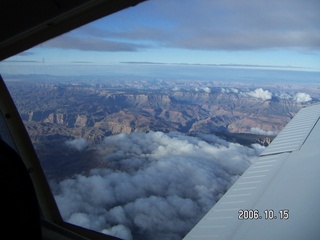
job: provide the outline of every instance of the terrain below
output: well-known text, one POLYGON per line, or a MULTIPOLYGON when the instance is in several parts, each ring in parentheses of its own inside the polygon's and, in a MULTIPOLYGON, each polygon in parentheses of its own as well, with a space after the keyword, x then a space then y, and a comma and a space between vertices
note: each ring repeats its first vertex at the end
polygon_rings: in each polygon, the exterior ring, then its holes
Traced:
POLYGON ((66 86, 39 85, 28 88, 13 88, 13 94, 21 116, 34 143, 46 139, 63 139, 84 138, 89 141, 100 142, 106 136, 122 133, 157 131, 167 132, 176 131, 189 134, 200 133, 218 133, 222 136, 224 132, 228 135, 238 133, 232 138, 237 138, 242 134, 274 135, 280 131, 302 106, 302 105, 291 100, 274 98, 265 100, 234 93, 224 93, 218 90, 210 92, 198 92, 163 90, 134 90, 130 89, 112 90, 90 87, 66 85, 66 86))

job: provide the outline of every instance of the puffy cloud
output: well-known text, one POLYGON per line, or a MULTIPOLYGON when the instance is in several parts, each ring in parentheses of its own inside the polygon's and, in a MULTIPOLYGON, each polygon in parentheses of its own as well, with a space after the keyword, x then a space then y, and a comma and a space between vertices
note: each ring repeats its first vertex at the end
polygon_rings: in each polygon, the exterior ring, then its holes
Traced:
POLYGON ((239 90, 235 88, 230 88, 229 90, 234 93, 239 93, 239 90))
POLYGON ((144 133, 120 134, 107 137, 97 149, 99 160, 98 166, 85 175, 79 174, 70 179, 66 179, 56 184, 55 197, 62 215, 66 221, 99 231, 127 239, 181 239, 219 199, 224 193, 247 168, 261 151, 258 147, 251 148, 227 142, 213 135, 200 135, 196 137, 187 136, 179 133, 148 132, 144 133))
POLYGON ((262 88, 259 88, 253 91, 247 92, 246 94, 252 97, 259 98, 259 99, 268 100, 272 98, 272 93, 267 90, 263 90, 262 88))
POLYGON ((311 101, 312 99, 310 95, 305 93, 299 92, 295 94, 293 98, 294 98, 295 101, 299 103, 303 103, 311 101))
POLYGON ((212 90, 208 87, 203 87, 203 89, 202 87, 203 91, 207 92, 205 93, 210 93, 211 91, 212 90))
POLYGON ((289 99, 287 100, 292 99, 292 96, 286 93, 280 93, 282 94, 277 94, 277 98, 278 97, 281 99, 289 99))
POLYGON ((133 239, 131 233, 130 229, 129 229, 122 225, 117 225, 110 228, 111 229, 106 229, 102 230, 102 233, 109 235, 116 236, 122 239, 131 240, 133 239))
POLYGON ((80 139, 76 139, 67 141, 66 142, 65 144, 71 148, 76 150, 80 151, 84 149, 88 146, 88 144, 84 138, 78 138, 80 139))
POLYGON ((256 134, 268 136, 276 136, 277 134, 277 132, 273 131, 266 131, 262 129, 256 127, 252 127, 250 130, 250 131, 252 134, 256 134))
POLYGON ((172 87, 172 91, 179 91, 181 89, 178 87, 176 85, 173 89, 172 87))
POLYGON ((295 93, 294 95, 290 95, 286 93, 282 93, 277 95, 280 99, 284 99, 293 100, 297 102, 298 103, 304 103, 312 101, 312 97, 309 94, 301 92, 297 92, 299 93, 295 93))
POLYGON ((235 88, 221 88, 221 92, 224 93, 234 93, 238 94, 239 92, 239 90, 235 88))
POLYGON ((211 91, 212 90, 208 87, 202 87, 200 88, 196 87, 195 90, 196 92, 203 91, 207 93, 210 93, 211 91))

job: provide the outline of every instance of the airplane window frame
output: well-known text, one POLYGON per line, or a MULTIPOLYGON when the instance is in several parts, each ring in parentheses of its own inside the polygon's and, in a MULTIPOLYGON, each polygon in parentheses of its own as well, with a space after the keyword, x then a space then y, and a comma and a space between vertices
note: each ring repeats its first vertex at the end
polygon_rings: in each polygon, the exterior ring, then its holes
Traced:
MULTIPOLYGON (((20 115, 8 90, 4 81, 0 75, 0 127, 3 126, 10 130, 4 130, 4 135, 7 141, 20 155, 29 171, 35 187, 40 206, 42 217, 43 234, 49 239, 55 238, 68 239, 119 239, 115 237, 110 236, 82 227, 74 225, 63 220, 49 184, 39 160, 39 159, 20 115), (11 136, 13 140, 10 140, 11 136)), ((9 50, 5 54, 9 55, 13 53, 13 50, 9 50)), ((48 29, 45 31, 52 31, 56 34, 56 30, 48 29)), ((21 48, 14 49, 15 52, 16 51, 20 52, 21 48)), ((6 45, 0 45, 0 50, 6 45)), ((0 55, 0 60, 6 55, 0 55)), ((142 1, 136 0, 135 2, 140 2, 142 1)), ((13 44, 14 48, 17 46, 13 44)), ((0 130, 0 137, 2 134, 0 130)), ((23 45, 25 48, 27 45, 23 45)))

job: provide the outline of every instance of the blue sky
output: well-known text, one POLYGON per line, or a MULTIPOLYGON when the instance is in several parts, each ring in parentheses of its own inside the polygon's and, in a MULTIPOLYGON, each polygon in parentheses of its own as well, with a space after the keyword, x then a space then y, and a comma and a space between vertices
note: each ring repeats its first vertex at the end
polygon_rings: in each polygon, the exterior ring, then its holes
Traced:
POLYGON ((28 50, 1 63, 0 71, 9 73, 29 71, 34 74, 39 66, 43 69, 54 66, 53 70, 62 71, 59 66, 78 66, 88 68, 88 74, 92 73, 93 66, 118 65, 137 63, 198 64, 210 64, 214 66, 274 68, 283 68, 297 70, 320 71, 320 0, 270 0, 266 1, 246 0, 150 0, 135 7, 127 9, 94 22, 28 50))

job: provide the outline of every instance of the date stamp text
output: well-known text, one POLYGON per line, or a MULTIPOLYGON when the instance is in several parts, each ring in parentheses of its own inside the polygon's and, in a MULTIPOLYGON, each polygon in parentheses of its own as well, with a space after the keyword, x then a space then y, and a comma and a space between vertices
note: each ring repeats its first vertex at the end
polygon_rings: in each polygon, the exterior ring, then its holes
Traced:
POLYGON ((289 210, 287 209, 281 209, 277 211, 276 211, 272 209, 267 209, 262 212, 256 209, 240 209, 238 212, 238 219, 241 220, 257 220, 262 219, 269 220, 273 220, 277 219, 282 220, 288 220, 289 218, 289 210))

